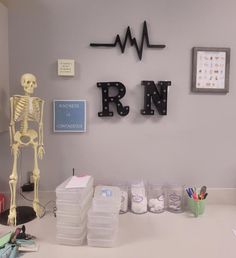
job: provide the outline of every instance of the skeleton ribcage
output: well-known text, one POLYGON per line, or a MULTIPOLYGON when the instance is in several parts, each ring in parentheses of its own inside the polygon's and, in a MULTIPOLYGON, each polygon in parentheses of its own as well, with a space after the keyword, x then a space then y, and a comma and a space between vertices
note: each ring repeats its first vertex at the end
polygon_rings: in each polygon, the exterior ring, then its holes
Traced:
POLYGON ((38 98, 26 96, 14 96, 13 106, 14 112, 14 116, 13 118, 15 122, 24 121, 24 122, 31 121, 40 122, 41 108, 41 100, 38 98))

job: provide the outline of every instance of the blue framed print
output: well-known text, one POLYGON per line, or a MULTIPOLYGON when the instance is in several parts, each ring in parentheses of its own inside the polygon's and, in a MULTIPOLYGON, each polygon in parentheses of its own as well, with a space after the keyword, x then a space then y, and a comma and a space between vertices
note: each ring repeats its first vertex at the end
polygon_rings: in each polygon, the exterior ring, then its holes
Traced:
POLYGON ((86 132, 86 101, 84 100, 54 100, 53 103, 54 118, 54 122, 53 126, 54 132, 86 132))

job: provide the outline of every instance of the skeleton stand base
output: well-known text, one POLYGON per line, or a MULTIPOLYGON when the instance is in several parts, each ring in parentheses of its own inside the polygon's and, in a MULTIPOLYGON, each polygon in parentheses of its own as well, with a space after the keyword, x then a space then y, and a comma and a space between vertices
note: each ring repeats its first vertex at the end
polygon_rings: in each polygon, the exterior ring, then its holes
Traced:
MULTIPOLYGON (((17 218, 16 219, 17 225, 24 224, 30 221, 31 221, 36 218, 36 214, 32 207, 26 206, 18 206, 20 207, 16 207, 17 218)), ((8 219, 9 209, 0 214, 0 224, 4 225, 8 225, 8 219)))

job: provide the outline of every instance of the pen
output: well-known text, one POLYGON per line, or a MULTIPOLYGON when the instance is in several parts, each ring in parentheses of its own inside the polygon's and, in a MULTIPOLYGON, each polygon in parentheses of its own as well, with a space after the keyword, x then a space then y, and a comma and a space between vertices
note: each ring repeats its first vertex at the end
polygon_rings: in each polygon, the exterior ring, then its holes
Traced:
POLYGON ((188 189, 187 187, 186 191, 189 197, 192 198, 192 193, 189 187, 188 189))

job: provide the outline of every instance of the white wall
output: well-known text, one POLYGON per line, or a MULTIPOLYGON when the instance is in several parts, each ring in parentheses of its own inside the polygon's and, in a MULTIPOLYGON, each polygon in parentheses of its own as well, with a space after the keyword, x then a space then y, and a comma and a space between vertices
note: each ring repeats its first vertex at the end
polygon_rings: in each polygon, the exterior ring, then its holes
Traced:
MULTIPOLYGON (((63 180, 71 174, 73 167, 78 168, 81 173, 91 173, 99 181, 107 182, 142 178, 162 183, 175 183, 199 185, 204 183, 211 187, 236 187, 236 164, 235 159, 236 133, 236 120, 235 57, 235 26, 236 22, 235 9, 236 5, 234 0, 223 2, 219 0, 201 0, 197 1, 181 0, 177 1, 165 0, 66 0, 40 0, 36 1, 26 0, 17 1, 11 0, 9 4, 10 78, 11 94, 22 94, 19 81, 21 74, 31 71, 38 77, 38 85, 36 95, 46 100, 45 113, 45 141, 46 155, 44 160, 40 163, 41 173, 40 190, 53 189, 63 180), (227 95, 203 94, 195 94, 190 91, 191 81, 191 50, 194 46, 217 47, 231 47, 230 91, 227 95), (52 132, 52 99, 84 99, 88 100, 87 117, 87 132, 82 134, 65 134, 52 132), (123 35, 128 24, 137 38, 139 38, 144 20, 147 21, 151 42, 167 44, 166 48, 162 50, 144 49, 143 60, 139 61, 133 48, 129 47, 123 56, 118 49, 97 49, 89 47, 90 42, 111 42, 117 34, 123 35), (130 106, 130 113, 127 117, 98 118, 97 112, 101 110, 101 93, 95 84, 100 81, 119 81, 125 84, 127 92, 122 102, 130 106), (140 111, 143 107, 143 89, 140 84, 142 80, 172 80, 172 85, 169 90, 168 105, 168 115, 162 118, 158 115, 146 117, 140 115, 140 111), (59 78, 56 74, 56 61, 60 58, 71 58, 76 60, 76 77, 67 79, 59 78)), ((24 149, 20 159, 20 172, 23 176, 32 166, 32 152, 24 149)), ((6 172, 0 175, 2 182, 9 176, 6 172)), ((0 148, 8 149, 8 144, 6 139, 0 148)), ((5 165, 3 172, 10 170, 5 165)), ((2 188, 8 188, 4 183, 2 188)))

